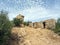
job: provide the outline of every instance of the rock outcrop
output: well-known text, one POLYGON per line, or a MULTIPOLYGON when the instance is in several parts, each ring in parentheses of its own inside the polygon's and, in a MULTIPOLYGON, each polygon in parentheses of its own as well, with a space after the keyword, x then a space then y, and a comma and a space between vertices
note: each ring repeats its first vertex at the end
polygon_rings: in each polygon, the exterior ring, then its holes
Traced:
POLYGON ((24 23, 23 25, 24 21, 24 16, 20 14, 15 17, 18 19, 20 19, 21 22, 20 27, 24 27, 24 23))
POLYGON ((15 27, 12 29, 12 34, 17 34, 18 36, 14 36, 12 38, 16 38, 16 39, 14 39, 11 41, 11 45, 60 45, 60 36, 59 36, 53 32, 53 31, 46 29, 37 28, 36 30, 35 28, 31 28, 31 27, 18 28, 18 27, 15 27), (16 37, 17 37, 17 38, 16 37))

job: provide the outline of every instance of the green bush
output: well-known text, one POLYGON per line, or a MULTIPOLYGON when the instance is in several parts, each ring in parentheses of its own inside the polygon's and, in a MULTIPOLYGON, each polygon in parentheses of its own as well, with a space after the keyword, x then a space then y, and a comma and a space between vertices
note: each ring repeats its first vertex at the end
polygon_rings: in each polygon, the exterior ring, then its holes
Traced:
POLYGON ((60 17, 57 21, 56 26, 54 31, 60 35, 60 17))
POLYGON ((16 25, 14 23, 12 19, 11 21, 10 21, 13 27, 16 25))
POLYGON ((28 22, 24 22, 24 25, 27 26, 30 24, 28 22))
POLYGON ((13 22, 15 25, 16 26, 20 26, 21 23, 22 25, 22 20, 15 18, 14 18, 13 22))
POLYGON ((26 21, 28 22, 24 22, 25 27, 26 26, 29 26, 29 23, 31 23, 31 21, 26 21))
POLYGON ((11 33, 12 25, 8 18, 8 13, 3 11, 1 11, 0 14, 0 45, 7 45, 8 44, 8 40, 11 33))

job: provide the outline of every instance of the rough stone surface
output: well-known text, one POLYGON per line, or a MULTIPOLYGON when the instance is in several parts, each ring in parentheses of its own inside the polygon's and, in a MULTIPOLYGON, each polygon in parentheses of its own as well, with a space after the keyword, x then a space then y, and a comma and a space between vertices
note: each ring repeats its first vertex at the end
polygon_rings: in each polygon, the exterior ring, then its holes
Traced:
POLYGON ((20 24, 20 27, 24 27, 24 23, 23 25, 24 21, 24 16, 20 14, 16 16, 17 19, 21 19, 19 20, 23 22, 20 24))
POLYGON ((19 19, 20 19, 24 18, 24 16, 20 14, 15 17, 19 19))
POLYGON ((43 21, 45 22, 45 28, 50 29, 54 29, 55 27, 56 21, 54 19, 50 19, 50 20, 43 21))
POLYGON ((24 16, 20 14, 16 16, 16 18, 21 20, 23 23, 24 19, 24 16))
POLYGON ((43 28, 43 22, 34 22, 36 23, 32 23, 34 24, 33 27, 36 28, 43 28))
POLYGON ((33 25, 34 28, 43 28, 50 29, 54 29, 55 27, 56 21, 53 19, 48 19, 50 20, 46 20, 41 22, 34 22, 33 25))
POLYGON ((33 27, 33 23, 31 21, 29 24, 29 27, 33 27))

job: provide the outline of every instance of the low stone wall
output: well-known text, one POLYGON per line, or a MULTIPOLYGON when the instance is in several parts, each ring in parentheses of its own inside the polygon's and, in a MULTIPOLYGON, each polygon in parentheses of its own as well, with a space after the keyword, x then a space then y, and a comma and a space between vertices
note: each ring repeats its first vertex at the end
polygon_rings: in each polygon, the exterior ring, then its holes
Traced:
POLYGON ((43 28, 43 23, 41 22, 34 22, 36 23, 32 23, 34 24, 33 27, 36 28, 43 28))
POLYGON ((38 28, 43 28, 50 29, 54 29, 55 27, 56 21, 53 19, 48 19, 50 20, 46 20, 42 22, 39 22, 29 23, 29 27, 38 28))

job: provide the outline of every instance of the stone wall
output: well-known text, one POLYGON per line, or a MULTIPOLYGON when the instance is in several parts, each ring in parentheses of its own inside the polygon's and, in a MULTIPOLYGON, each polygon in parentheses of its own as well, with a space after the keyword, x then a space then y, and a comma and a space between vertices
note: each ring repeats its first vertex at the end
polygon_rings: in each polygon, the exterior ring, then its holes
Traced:
POLYGON ((33 23, 31 21, 29 24, 29 27, 33 27, 33 23))
POLYGON ((33 27, 36 28, 43 28, 43 23, 41 22, 35 22, 34 24, 33 22, 33 27))
POLYGON ((37 28, 37 22, 34 22, 33 25, 34 28, 37 28))
POLYGON ((57 22, 53 19, 48 19, 50 20, 47 20, 40 22, 29 23, 29 26, 35 28, 42 28, 53 29, 55 28, 55 23, 57 22))
POLYGON ((56 21, 54 19, 50 19, 50 20, 43 21, 45 22, 45 28, 50 29, 54 29, 55 27, 56 21))

